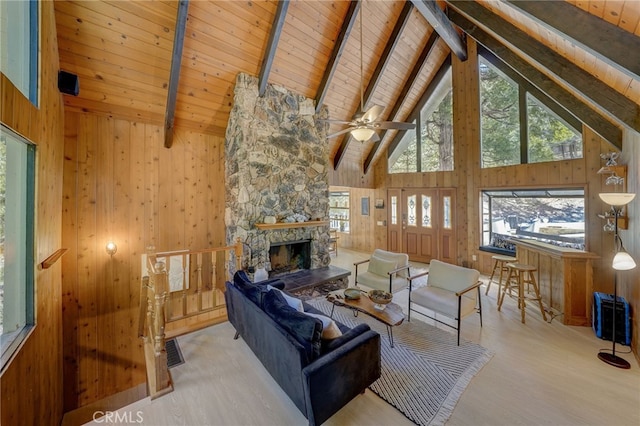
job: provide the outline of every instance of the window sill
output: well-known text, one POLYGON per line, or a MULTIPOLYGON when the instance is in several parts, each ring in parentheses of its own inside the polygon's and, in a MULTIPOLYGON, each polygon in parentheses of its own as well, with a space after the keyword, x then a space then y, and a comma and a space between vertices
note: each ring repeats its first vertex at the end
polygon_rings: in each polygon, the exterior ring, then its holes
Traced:
POLYGON ((515 256, 516 254, 515 250, 511 250, 499 248, 498 247, 486 246, 480 246, 479 249, 481 251, 510 256, 515 256))

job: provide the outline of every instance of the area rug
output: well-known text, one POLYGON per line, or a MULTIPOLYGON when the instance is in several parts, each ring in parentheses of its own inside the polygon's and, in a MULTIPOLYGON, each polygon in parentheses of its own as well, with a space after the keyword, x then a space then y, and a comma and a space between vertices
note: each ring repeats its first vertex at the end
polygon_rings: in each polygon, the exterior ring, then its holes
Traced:
MULTIPOLYGON (((456 334, 442 330, 415 319, 393 328, 394 348, 390 347, 386 326, 374 319, 361 313, 355 318, 352 311, 343 307, 336 307, 332 318, 351 327, 363 322, 367 324, 381 335, 382 372, 380 378, 370 386, 370 390, 397 409, 416 425, 440 425, 446 422, 466 387, 471 380, 492 357, 493 353, 481 346, 472 342, 461 340, 460 346, 456 346, 456 334)), ((306 302, 329 315, 333 306, 322 296, 306 302)))

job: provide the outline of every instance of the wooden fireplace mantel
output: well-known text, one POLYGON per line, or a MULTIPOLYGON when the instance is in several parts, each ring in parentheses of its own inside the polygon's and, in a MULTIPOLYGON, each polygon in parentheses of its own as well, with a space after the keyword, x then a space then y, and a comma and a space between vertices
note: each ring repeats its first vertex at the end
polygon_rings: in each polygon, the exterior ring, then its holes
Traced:
POLYGON ((256 228, 262 230, 266 230, 283 229, 304 227, 319 226, 328 226, 330 221, 308 221, 306 222, 281 222, 273 224, 259 223, 255 224, 256 228))

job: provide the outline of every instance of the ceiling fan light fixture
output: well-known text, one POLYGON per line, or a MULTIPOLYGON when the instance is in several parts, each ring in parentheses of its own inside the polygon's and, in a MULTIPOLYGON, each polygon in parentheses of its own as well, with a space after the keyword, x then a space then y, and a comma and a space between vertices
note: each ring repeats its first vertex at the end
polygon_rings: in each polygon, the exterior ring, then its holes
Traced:
POLYGON ((365 127, 359 127, 354 129, 350 132, 352 137, 360 142, 364 142, 370 139, 375 134, 375 130, 365 127))

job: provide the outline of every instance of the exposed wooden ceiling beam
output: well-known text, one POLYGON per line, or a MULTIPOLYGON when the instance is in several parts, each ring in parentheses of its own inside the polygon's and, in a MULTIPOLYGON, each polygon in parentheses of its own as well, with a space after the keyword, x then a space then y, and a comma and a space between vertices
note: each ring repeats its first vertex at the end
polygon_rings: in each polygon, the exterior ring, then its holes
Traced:
POLYGON ((583 48, 615 68, 636 79, 640 78, 640 63, 637 52, 640 52, 640 38, 636 35, 625 30, 583 10, 567 2, 561 1, 522 1, 506 0, 504 1, 554 33, 564 38, 569 38, 571 42, 583 48))
POLYGON ((497 40, 479 28, 472 22, 454 10, 450 10, 450 17, 453 22, 460 27, 483 46, 507 64, 527 81, 544 93, 577 118, 619 149, 622 143, 622 130, 616 126, 592 108, 583 102, 570 92, 562 87, 534 68, 523 59, 497 40))
MULTIPOLYGON (((451 67, 452 64, 451 55, 448 55, 445 59, 429 84, 423 92, 419 100, 414 108, 408 116, 408 121, 416 120, 425 104, 435 91, 439 84, 451 67)), ((387 152, 389 156, 397 147, 400 141, 406 132, 407 130, 399 131, 391 142, 387 152)))
POLYGON ((164 147, 171 148, 173 141, 174 129, 175 111, 182 56, 188 11, 189 0, 180 0, 178 6, 174 39, 172 58, 169 80, 164 128, 164 147))
POLYGON ((356 21, 356 19, 360 9, 360 0, 352 0, 343 22, 342 27, 334 45, 333 49, 316 95, 316 114, 320 111, 321 108, 330 83, 337 67, 338 62, 343 52, 352 29, 356 21))
POLYGON ((445 42, 458 58, 464 62, 467 58, 467 49, 465 40, 455 29, 444 12, 440 9, 435 0, 410 0, 416 8, 424 17, 445 42))
MULTIPOLYGON (((415 80, 422 69, 435 45, 439 38, 438 33, 434 30, 430 36, 412 70, 407 78, 401 91, 394 105, 389 114, 387 119, 391 121, 395 120, 397 114, 414 84, 415 80)), ((377 151, 381 146, 387 131, 386 128, 380 132, 380 139, 374 143, 365 160, 364 165, 364 173, 367 173, 371 165, 377 151)))
POLYGON ((262 97, 264 95, 268 81, 268 79, 276 52, 279 40, 285 20, 289 4, 289 0, 279 0, 275 14, 273 23, 269 37, 259 76, 259 96, 262 97))
MULTIPOLYGON (((363 114, 366 110, 367 106, 370 102, 390 59, 404 29, 409 19, 413 6, 410 2, 406 2, 396 23, 393 29, 389 39, 378 62, 371 79, 368 84, 363 97, 363 105, 359 105, 358 110, 363 109, 363 114)), ((346 134, 343 138, 334 158, 334 171, 338 168, 341 161, 352 138, 350 134, 346 134)))
MULTIPOLYGON (((491 33, 524 54, 534 62, 568 84, 574 90, 593 102, 598 107, 609 114, 616 120, 628 126, 636 131, 640 131, 640 107, 634 102, 546 46, 516 27, 474 1, 452 0, 447 0, 448 4, 467 17, 473 24, 481 26, 491 33)), ((471 36, 475 28, 462 28, 471 36)), ((456 19, 451 19, 457 24, 456 19)))

